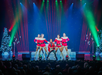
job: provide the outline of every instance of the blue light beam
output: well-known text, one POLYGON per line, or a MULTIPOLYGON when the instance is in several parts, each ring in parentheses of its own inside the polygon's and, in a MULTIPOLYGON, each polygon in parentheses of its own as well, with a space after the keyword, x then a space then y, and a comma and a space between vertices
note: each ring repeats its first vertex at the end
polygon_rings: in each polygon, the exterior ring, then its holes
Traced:
POLYGON ((69 9, 71 9, 72 11, 73 5, 75 3, 72 3, 69 9))

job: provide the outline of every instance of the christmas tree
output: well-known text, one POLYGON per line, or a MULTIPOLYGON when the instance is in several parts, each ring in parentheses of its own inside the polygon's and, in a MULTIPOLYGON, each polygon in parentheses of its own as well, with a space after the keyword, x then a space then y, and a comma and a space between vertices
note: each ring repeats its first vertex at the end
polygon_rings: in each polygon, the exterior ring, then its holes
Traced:
POLYGON ((8 52, 12 50, 12 46, 9 46, 10 39, 10 35, 8 35, 8 31, 7 28, 4 28, 3 37, 2 36, 1 47, 1 51, 4 52, 8 52))

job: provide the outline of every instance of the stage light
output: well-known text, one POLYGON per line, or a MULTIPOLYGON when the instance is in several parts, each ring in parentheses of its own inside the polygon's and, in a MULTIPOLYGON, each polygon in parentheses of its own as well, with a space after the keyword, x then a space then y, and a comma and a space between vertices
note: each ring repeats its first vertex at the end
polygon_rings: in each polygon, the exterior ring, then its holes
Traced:
POLYGON ((74 3, 73 2, 69 8, 71 11, 73 7, 73 5, 74 3))
POLYGON ((49 2, 49 0, 46 1, 49 2))
POLYGON ((101 45, 96 45, 99 47, 101 45))
POLYGON ((57 2, 57 0, 54 1, 57 2))
MULTIPOLYGON (((93 14, 92 11, 87 8, 84 8, 84 12, 86 19, 88 23, 88 25, 92 34, 97 45, 98 46, 99 46, 98 35, 97 37, 98 33, 97 35, 96 24, 95 19, 93 14)), ((84 5, 85 5, 85 4, 84 3, 84 5)))
POLYGON ((98 33, 99 31, 99 30, 96 25, 96 29, 98 33))
POLYGON ((45 0, 42 1, 45 2, 45 0))
POLYGON ((39 58, 40 62, 42 60, 42 56, 40 54, 39 58))
MULTIPOLYGON (((82 10, 86 18, 87 22, 87 24, 91 32, 97 46, 99 46, 98 33, 97 35, 96 24, 94 14, 92 11, 93 10, 91 10, 87 7, 85 7, 87 2, 85 3, 84 4, 82 10)), ((82 1, 82 3, 83 3, 83 2, 82 1)))
POLYGON ((15 55, 12 56, 13 62, 15 59, 15 55))
POLYGON ((62 2, 62 0, 59 1, 62 2))
POLYGON ((9 32, 11 32, 11 30, 9 28, 9 32))
POLYGON ((95 61, 96 57, 97 56, 93 55, 93 61, 95 61))
POLYGON ((21 1, 20 4, 22 4, 21 1))
POLYGON ((66 56, 66 60, 70 59, 69 58, 67 54, 66 56))

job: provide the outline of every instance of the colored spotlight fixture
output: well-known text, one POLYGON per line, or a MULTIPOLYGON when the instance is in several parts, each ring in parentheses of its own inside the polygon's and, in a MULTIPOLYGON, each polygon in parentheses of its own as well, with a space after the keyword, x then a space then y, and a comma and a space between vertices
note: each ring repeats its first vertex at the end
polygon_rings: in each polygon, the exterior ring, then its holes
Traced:
POLYGON ((96 57, 97 56, 93 55, 93 61, 95 61, 96 57))
POLYGON ((40 62, 42 60, 42 56, 40 54, 39 58, 40 62))
POLYGON ((70 59, 69 58, 67 54, 66 56, 66 60, 70 59))
POLYGON ((49 2, 49 0, 46 1, 49 2))
POLYGON ((54 1, 57 2, 57 0, 54 1))
POLYGON ((45 2, 45 0, 42 1, 45 2))
POLYGON ((11 30, 9 28, 9 32, 11 32, 11 30))
POLYGON ((62 0, 59 1, 62 2, 62 0))

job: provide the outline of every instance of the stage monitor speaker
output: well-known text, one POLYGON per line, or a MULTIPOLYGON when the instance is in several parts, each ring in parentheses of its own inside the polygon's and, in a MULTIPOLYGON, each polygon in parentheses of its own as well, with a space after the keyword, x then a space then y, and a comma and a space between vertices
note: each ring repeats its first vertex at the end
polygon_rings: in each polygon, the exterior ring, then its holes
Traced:
POLYGON ((76 54, 76 59, 79 60, 84 60, 84 54, 76 54))
POLYGON ((22 60, 30 60, 31 56, 30 53, 28 54, 22 54, 22 60))

